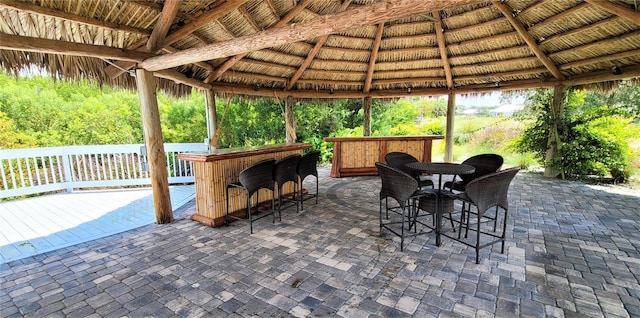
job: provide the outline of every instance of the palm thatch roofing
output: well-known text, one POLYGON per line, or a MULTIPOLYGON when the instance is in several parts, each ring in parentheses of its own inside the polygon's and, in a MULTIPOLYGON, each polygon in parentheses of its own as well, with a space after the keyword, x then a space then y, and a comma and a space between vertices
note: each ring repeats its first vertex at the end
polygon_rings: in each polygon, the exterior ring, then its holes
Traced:
POLYGON ((517 90, 537 87, 570 86, 608 83, 640 76, 640 14, 637 0, 506 0, 498 1, 452 0, 426 1, 416 0, 6 0, 0 0, 0 63, 4 69, 17 74, 26 67, 36 65, 59 77, 74 79, 89 78, 104 84, 134 88, 131 69, 143 68, 154 72, 162 89, 177 95, 189 92, 192 87, 242 95, 308 98, 391 98, 409 95, 439 95, 451 93, 479 93, 497 90, 517 90))

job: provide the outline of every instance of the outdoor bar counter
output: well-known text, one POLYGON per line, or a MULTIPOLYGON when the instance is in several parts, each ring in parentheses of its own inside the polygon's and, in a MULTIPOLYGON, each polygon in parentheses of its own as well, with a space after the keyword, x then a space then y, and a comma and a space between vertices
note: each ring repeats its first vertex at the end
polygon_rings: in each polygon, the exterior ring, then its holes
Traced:
POLYGON ((375 162, 385 162, 385 155, 390 152, 398 151, 408 153, 412 155, 422 162, 431 162, 432 141, 445 138, 440 135, 426 135, 424 136, 381 136, 359 137, 340 137, 324 138, 325 141, 334 143, 331 176, 337 178, 351 176, 377 175, 377 170, 375 166, 375 162))
MULTIPOLYGON (((281 144, 251 147, 216 149, 205 152, 183 153, 178 155, 179 159, 193 162, 193 172, 195 180, 196 214, 192 215, 191 219, 212 227, 219 226, 225 224, 226 204, 225 192, 227 184, 237 181, 240 172, 250 165, 264 159, 273 158, 277 160, 292 154, 302 154, 304 150, 310 148, 311 144, 296 143, 294 144, 281 144)), ((230 210, 239 215, 246 212, 246 192, 235 189, 230 192, 230 210)), ((261 201, 270 201, 271 192, 267 190, 260 190, 259 194, 261 201)), ((294 188, 293 183, 289 182, 283 188, 284 193, 292 193, 294 188)))

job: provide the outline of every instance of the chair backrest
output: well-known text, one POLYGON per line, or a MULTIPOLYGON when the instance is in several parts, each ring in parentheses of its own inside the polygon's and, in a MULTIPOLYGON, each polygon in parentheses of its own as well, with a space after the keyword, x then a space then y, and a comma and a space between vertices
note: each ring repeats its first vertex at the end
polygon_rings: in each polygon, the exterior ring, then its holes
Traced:
POLYGON ((276 161, 273 173, 273 180, 280 186, 286 182, 291 181, 297 182, 297 176, 296 169, 298 165, 301 155, 297 154, 293 154, 276 161))
POLYGON ((418 178, 421 172, 406 167, 406 164, 415 162, 419 162, 415 157, 407 153, 401 152, 390 152, 385 155, 385 160, 389 166, 393 167, 400 170, 414 178, 418 178))
POLYGON ((418 187, 418 181, 413 177, 402 171, 384 163, 376 162, 375 164, 382 181, 382 186, 380 192, 380 200, 390 197, 396 200, 401 207, 404 208, 408 199, 412 196, 418 187))
POLYGON ((274 185, 272 177, 275 164, 275 159, 266 159, 251 165, 240 172, 239 177, 240 182, 247 190, 250 196, 260 189, 264 188, 274 190, 274 185))
POLYGON ((515 175, 519 172, 520 168, 515 167, 484 175, 469 182, 465 188, 465 193, 474 203, 477 206, 479 215, 482 216, 490 207, 498 206, 506 210, 508 209, 508 198, 507 196, 509 187, 515 175))
POLYGON ((463 181, 463 183, 467 183, 481 176, 498 171, 499 171, 504 161, 503 157, 497 154, 480 154, 468 158, 461 163, 470 165, 476 168, 474 174, 461 175, 460 177, 463 181))
POLYGON ((301 156, 296 170, 296 171, 301 180, 310 175, 318 177, 317 164, 319 160, 320 155, 320 151, 313 151, 301 156))

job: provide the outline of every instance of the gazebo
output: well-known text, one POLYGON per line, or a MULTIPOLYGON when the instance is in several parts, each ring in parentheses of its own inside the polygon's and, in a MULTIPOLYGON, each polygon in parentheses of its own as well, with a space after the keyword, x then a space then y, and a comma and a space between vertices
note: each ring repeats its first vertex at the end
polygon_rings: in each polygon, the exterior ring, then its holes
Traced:
MULTIPOLYGON (((215 94, 228 94, 277 98, 286 100, 287 141, 294 141, 293 99, 362 98, 365 113, 370 114, 371 98, 397 98, 412 95, 426 96, 449 95, 445 158, 450 160, 455 95, 542 87, 555 88, 553 112, 561 112, 561 99, 565 86, 606 85, 613 82, 640 76, 640 13, 635 0, 505 0, 499 1, 455 0, 427 1, 413 0, 235 0, 182 1, 178 0, 80 0, 58 1, 32 0, 0 0, 0 64, 7 70, 16 74, 33 65, 41 67, 53 76, 72 79, 87 78, 104 84, 136 88, 140 95, 145 141, 148 151, 158 223, 170 222, 171 214, 161 132, 155 90, 162 89, 179 96, 196 87, 206 94, 210 136, 215 129, 215 94)), ((370 131, 368 114, 364 123, 365 136, 370 131)))

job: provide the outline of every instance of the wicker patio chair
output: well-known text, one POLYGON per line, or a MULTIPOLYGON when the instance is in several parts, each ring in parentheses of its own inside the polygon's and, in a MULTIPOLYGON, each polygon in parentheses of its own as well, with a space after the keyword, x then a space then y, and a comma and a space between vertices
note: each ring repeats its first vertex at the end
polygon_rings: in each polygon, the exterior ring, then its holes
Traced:
MULTIPOLYGON (((506 231, 509 206, 508 199, 508 189, 513 179, 520 169, 516 167, 507 169, 482 176, 471 181, 467 184, 463 192, 457 193, 451 197, 461 201, 467 205, 467 208, 462 210, 460 218, 458 236, 456 240, 468 246, 475 248, 476 259, 476 263, 479 263, 479 250, 484 247, 493 245, 498 242, 502 242, 501 253, 504 253, 506 231), (494 231, 490 232, 480 226, 486 223, 481 221, 484 215, 491 207, 501 208, 504 212, 503 217, 500 221, 502 224, 502 232, 496 233, 494 224, 494 231), (459 238, 463 225, 467 231, 476 231, 476 238, 467 242, 467 236, 463 239, 459 238), (481 238, 486 236, 493 238, 494 241, 481 243, 481 238), (472 215, 476 217, 475 223, 470 225, 472 215), (470 208, 475 205, 475 212, 470 208)), ((499 214, 496 212, 495 218, 498 219, 499 214)))
POLYGON ((298 195, 297 196, 298 184, 298 177, 296 171, 301 155, 297 154, 287 156, 277 161, 276 161, 273 173, 273 179, 277 185, 278 197, 278 214, 281 221, 281 210, 284 204, 285 204, 282 192, 283 185, 290 181, 294 183, 293 199, 288 202, 295 204, 296 208, 296 212, 299 212, 298 195))
POLYGON ((229 190, 234 188, 245 189, 247 196, 247 209, 245 218, 249 219, 250 227, 250 233, 253 234, 253 222, 269 215, 273 215, 273 223, 275 223, 275 206, 274 202, 275 198, 273 177, 273 172, 275 163, 275 159, 265 159, 249 166, 240 172, 239 177, 239 181, 228 184, 226 188, 226 211, 225 220, 228 225, 229 218, 242 219, 238 217, 231 215, 229 211, 229 190), (258 212, 258 205, 260 204, 259 189, 266 189, 270 190, 272 194, 271 199, 271 207, 269 211, 254 218, 253 218, 251 199, 254 193, 256 194, 256 212, 258 212))
POLYGON ((433 188, 434 184, 432 180, 427 176, 423 176, 420 172, 410 168, 406 167, 406 164, 414 162, 419 162, 415 157, 407 153, 401 152, 390 152, 385 155, 385 160, 387 164, 408 174, 418 181, 418 187, 421 188, 425 187, 429 187, 433 188))
POLYGON ((297 166, 296 171, 297 175, 299 179, 299 195, 301 210, 305 210, 303 204, 304 200, 310 199, 315 197, 316 205, 318 202, 318 175, 317 164, 319 160, 320 155, 320 151, 311 151, 301 157, 297 166), (315 188, 315 194, 309 193, 305 196, 303 193, 303 181, 309 176, 314 176, 316 185, 315 188))
MULTIPOLYGON (((471 174, 456 176, 455 175, 453 180, 444 183, 444 188, 452 191, 463 192, 466 186, 470 181, 487 174, 499 171, 504 161, 503 157, 497 154, 491 154, 481 154, 472 156, 461 162, 475 167, 475 172, 471 174)), ((497 207, 493 215, 487 214, 483 217, 494 221, 494 231, 496 230, 497 222, 496 216, 498 212, 497 207)), ((463 203, 462 209, 467 208, 465 203, 463 203)))
POLYGON ((413 236, 426 233, 417 231, 417 224, 427 225, 419 219, 420 215, 418 214, 417 201, 421 198, 427 196, 435 196, 435 193, 418 189, 418 181, 412 176, 398 169, 380 162, 376 162, 375 164, 382 181, 381 189, 379 195, 379 214, 380 236, 384 228, 401 238, 400 248, 403 252, 404 239, 408 236, 413 236), (392 212, 400 217, 400 220, 396 217, 389 218, 389 212, 392 212), (393 205, 389 205, 389 199, 396 201, 393 205), (383 218, 383 208, 386 214, 386 218, 383 218), (410 232, 413 227, 414 233, 410 232))

